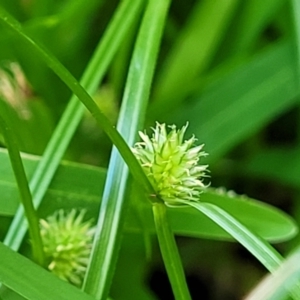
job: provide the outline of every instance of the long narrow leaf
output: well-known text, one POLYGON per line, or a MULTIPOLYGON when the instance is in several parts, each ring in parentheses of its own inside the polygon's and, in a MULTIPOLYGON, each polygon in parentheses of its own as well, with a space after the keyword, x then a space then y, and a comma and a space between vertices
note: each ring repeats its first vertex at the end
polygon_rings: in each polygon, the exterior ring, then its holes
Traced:
MULTIPOLYGON (((20 23, 10 15, 0 6, 0 18, 3 22, 6 25, 18 35, 20 39, 33 48, 45 62, 61 79, 87 108, 92 114, 96 120, 120 152, 123 158, 130 168, 131 172, 138 182, 145 187, 146 190, 152 191, 152 187, 148 179, 142 169, 139 163, 134 156, 132 152, 120 134, 101 111, 88 93, 62 64, 44 47, 36 41, 31 38, 23 29, 20 23)), ((143 0, 136 0, 139 1, 143 0)))
POLYGON ((251 253, 271 272, 277 269, 280 265, 283 259, 279 253, 268 243, 259 236, 252 232, 240 222, 225 211, 214 205, 207 203, 189 203, 189 205, 195 208, 204 214, 211 219, 230 234, 251 253))
POLYGON ((193 79, 199 75, 209 66, 220 43, 235 9, 239 1, 235 0, 217 1, 203 0, 205 1, 196 1, 191 14, 186 25, 179 35, 175 44, 171 48, 169 53, 158 78, 156 91, 154 96, 157 103, 153 109, 160 109, 161 105, 165 109, 175 104, 173 99, 179 89, 184 89, 193 79))
POLYGON ((27 299, 34 300, 58 300, 56 299, 65 300, 75 299, 82 300, 92 300, 93 298, 75 287, 65 282, 21 255, 13 251, 6 246, 0 243, 0 281, 7 286, 23 296, 27 299))
POLYGON ((296 299, 300 299, 299 287, 300 273, 300 267, 299 263, 300 257, 300 250, 299 248, 289 257, 288 257, 274 273, 269 275, 257 285, 253 291, 244 299, 247 300, 279 300, 286 299, 290 295, 296 299))
POLYGON ((294 45, 290 42, 279 43, 273 46, 256 56, 250 61, 232 72, 223 76, 208 86, 191 100, 187 105, 177 107, 173 114, 171 108, 165 118, 167 122, 175 122, 180 124, 184 124, 188 117, 194 134, 204 142, 209 155, 208 160, 216 160, 223 153, 255 132, 275 117, 295 104, 299 93, 298 82, 294 49, 294 45))
POLYGON ((294 18, 295 37, 297 48, 297 66, 298 84, 300 81, 300 2, 297 0, 293 0, 291 1, 292 5, 292 10, 294 18))
MULTIPOLYGON (((75 95, 73 95, 51 139, 48 144, 42 159, 39 163, 30 183, 31 188, 34 200, 35 206, 39 206, 50 183, 61 159, 80 121, 84 111, 84 107, 75 95)), ((141 6, 141 1, 123 1, 107 30, 99 44, 84 74, 81 83, 90 93, 94 93, 99 83, 104 76, 108 66, 121 43, 138 12, 141 6)), ((4 243, 14 249, 18 249, 26 231, 26 224, 22 207, 20 207, 13 221, 5 239, 4 243)), ((53 61, 58 64, 51 56, 46 53, 47 56, 46 61, 53 61)), ((35 47, 39 47, 31 40, 29 41, 35 47)), ((22 31, 18 33, 23 37, 24 33, 22 31)), ((44 55, 43 50, 40 50, 44 55)))
POLYGON ((228 51, 232 55, 236 55, 237 53, 240 55, 245 53, 243 52, 250 52, 253 50, 253 46, 260 36, 270 23, 275 14, 280 10, 285 3, 285 1, 279 0, 267 0, 263 1, 257 0, 250 0, 241 2, 241 8, 234 23, 234 26, 232 26, 229 39, 225 41, 224 46, 221 50, 227 54, 228 51))
POLYGON ((42 240, 40 232, 38 215, 37 214, 33 204, 32 198, 24 168, 19 151, 19 149, 12 130, 0 115, 0 129, 5 139, 11 163, 15 176, 18 186, 20 196, 27 219, 29 227, 29 231, 32 243, 33 256, 37 263, 43 266, 44 264, 44 254, 42 240))
MULTIPOLYGON (((121 231, 124 220, 124 209, 127 204, 125 201, 125 194, 128 170, 116 148, 114 148, 111 157, 98 221, 92 253, 87 274, 85 279, 84 290, 100 299, 104 299, 107 297, 117 258, 119 246, 121 241, 121 231)), ((150 91, 151 84, 158 51, 166 16, 169 4, 169 0, 161 1, 149 1, 142 22, 136 43, 127 81, 118 124, 118 129, 122 134, 127 143, 132 146, 135 140, 138 130, 143 122, 150 91)))
MULTIPOLYGON (((107 170, 102 168, 66 161, 62 161, 47 191, 39 209, 39 215, 43 218, 53 213, 59 207, 68 210, 74 207, 87 207, 88 218, 97 218, 100 203, 99 194, 103 194, 107 170)), ((246 226, 271 243, 282 242, 290 239, 297 234, 297 226, 294 220, 285 213, 274 207, 262 202, 246 197, 222 193, 217 189, 211 188, 201 195, 201 201, 213 204, 221 208, 240 220, 246 226)), ((168 208, 168 217, 172 230, 177 235, 220 240, 233 240, 229 234, 204 215, 191 207, 177 209, 168 208)), ((0 207, 0 215, 14 216, 19 201, 18 192, 6 149, 0 149, 0 188, 1 192, 0 207)), ((137 207, 135 202, 131 201, 126 218, 124 231, 129 232, 142 232, 140 219, 149 232, 154 233, 155 231, 151 207, 149 201, 141 201, 137 207)), ((40 158, 32 155, 22 154, 22 158, 28 178, 32 176, 40 158)), ((141 196, 133 194, 140 200, 141 196)))

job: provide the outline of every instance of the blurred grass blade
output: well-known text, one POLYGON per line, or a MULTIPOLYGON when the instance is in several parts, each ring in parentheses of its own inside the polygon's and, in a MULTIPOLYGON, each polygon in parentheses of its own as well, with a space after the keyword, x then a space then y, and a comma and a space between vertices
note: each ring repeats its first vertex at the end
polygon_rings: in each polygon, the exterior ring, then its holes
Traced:
MULTIPOLYGON (((84 107, 75 95, 73 95, 56 129, 34 174, 30 182, 30 185, 35 205, 38 206, 42 200, 63 155, 82 117, 84 111, 84 107)), ((95 92, 99 83, 103 78, 107 69, 109 64, 125 36, 129 28, 141 9, 142 1, 133 1, 127 0, 121 4, 106 31, 103 37, 99 43, 91 60, 82 78, 82 85, 91 93, 95 92)), ((26 224, 22 207, 20 207, 14 219, 5 239, 4 243, 9 246, 14 250, 18 249, 26 231, 26 224)), ((51 56, 47 56, 47 60, 52 60, 51 56)), ((30 42, 37 47, 33 41, 30 42)), ((22 36, 25 33, 21 32, 22 36)))
MULTIPOLYGON (((23 256, 15 252, 0 242, 0 282, 24 297, 31 300, 58 300, 56 299, 65 300, 75 299, 86 300, 90 300, 94 299, 77 288, 60 279, 23 256)), ((3 296, 0 290, 0 296, 3 296)))
POLYGON ((191 299, 186 281, 184 272, 180 257, 176 243, 173 233, 170 228, 166 212, 166 207, 164 203, 154 203, 152 207, 156 230, 157 235, 162 256, 175 299, 180 300, 180 299, 185 300, 191 299))
POLYGON ((251 253, 271 272, 272 272, 278 268, 283 260, 281 256, 271 245, 251 231, 236 219, 229 214, 225 211, 214 205, 207 203, 203 203, 189 203, 189 205, 195 208, 204 214, 211 219, 230 234, 242 245, 251 253))
POLYGON ((242 176, 247 176, 261 178, 265 178, 273 180, 282 184, 297 188, 298 190, 300 187, 300 161, 299 148, 297 147, 289 149, 285 148, 280 148, 273 147, 262 151, 254 155, 249 159, 243 163, 243 169, 241 170, 242 176))
POLYGON ((297 63, 298 79, 298 83, 300 83, 300 1, 298 0, 293 0, 291 1, 292 5, 292 11, 294 18, 294 25, 295 37, 297 48, 297 63))
MULTIPOLYGON (((0 20, 17 34, 20 39, 35 50, 45 62, 60 78, 70 89, 86 107, 91 113, 100 126, 108 136, 119 151, 127 164, 134 178, 148 191, 152 191, 152 187, 147 177, 143 171, 141 166, 124 140, 121 135, 110 122, 106 116, 102 113, 97 105, 86 91, 66 68, 43 46, 31 38, 23 29, 20 23, 11 16, 0 6, 0 20)), ((135 0, 139 2, 144 0, 135 0)))
MULTIPOLYGON (((127 205, 125 198, 126 185, 128 174, 128 169, 118 152, 116 148, 113 148, 100 210, 96 233, 90 261, 84 284, 84 290, 89 293, 100 299, 105 299, 108 295, 111 281, 117 260, 124 218, 124 209, 127 205)), ((137 130, 140 129, 144 121, 145 112, 147 105, 160 42, 167 13, 169 4, 169 0, 153 0, 148 2, 138 35, 131 61, 119 118, 117 127, 130 147, 132 146, 136 138, 137 130)))
POLYGON ((24 168, 19 151, 19 149, 12 130, 0 115, 0 130, 2 133, 6 142, 7 147, 12 167, 18 187, 20 196, 26 216, 29 227, 29 232, 31 240, 32 248, 33 258, 39 265, 44 266, 44 256, 43 245, 41 236, 40 232, 39 219, 33 204, 31 192, 28 183, 24 168))
POLYGON ((222 39, 234 10, 239 2, 238 0, 216 1, 205 0, 196 2, 191 14, 186 25, 180 34, 170 51, 162 69, 159 74, 154 97, 157 103, 151 108, 154 110, 159 109, 162 104, 164 108, 174 105, 173 98, 179 89, 183 88, 190 83, 193 79, 201 74, 210 64, 222 39))
POLYGON ((224 45, 221 49, 223 53, 221 55, 227 54, 229 51, 231 55, 240 55, 245 53, 253 51, 253 47, 258 40, 260 36, 270 23, 276 14, 285 3, 287 1, 279 0, 267 0, 263 1, 257 0, 248 0, 246 1, 242 1, 240 10, 237 15, 237 18, 234 23, 234 26, 231 27, 229 39, 225 39, 224 45))
POLYGON ((228 74, 214 81, 203 90, 193 96, 187 105, 178 106, 172 113, 169 108, 169 113, 164 120, 167 122, 175 122, 181 124, 185 124, 188 116, 190 125, 190 130, 205 143, 206 151, 210 154, 207 159, 209 161, 215 160, 238 143, 245 139, 278 115, 283 112, 296 103, 299 94, 298 81, 294 49, 294 45, 290 42, 279 43, 273 46, 256 56, 250 61, 228 74))
POLYGON ((276 271, 269 275, 257 285, 245 299, 246 300, 279 300, 286 299, 290 296, 294 299, 300 299, 299 287, 300 277, 300 250, 298 246, 298 249, 290 256, 286 259, 276 271))

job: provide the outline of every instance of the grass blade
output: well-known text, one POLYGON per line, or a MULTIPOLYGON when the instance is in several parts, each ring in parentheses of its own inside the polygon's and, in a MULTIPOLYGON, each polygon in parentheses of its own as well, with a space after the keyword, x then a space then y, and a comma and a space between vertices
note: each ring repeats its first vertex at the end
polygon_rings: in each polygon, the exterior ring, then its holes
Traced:
MULTIPOLYGON (((51 182, 39 209, 39 216, 44 218, 53 213, 58 207, 67 210, 77 207, 84 207, 88 210, 87 217, 97 219, 100 204, 99 193, 103 194, 107 170, 102 168, 67 161, 63 161, 60 165, 51 182)), ((233 217, 237 218, 247 227, 271 243, 276 243, 289 240, 297 234, 297 225, 292 218, 280 210, 265 203, 243 196, 228 194, 217 189, 209 188, 201 196, 201 201, 213 204, 230 213, 233 217)), ((207 217, 190 206, 176 210, 168 207, 168 219, 173 232, 177 235, 198 238, 207 238, 217 240, 225 240, 234 241, 230 235, 207 217)), ((141 233, 145 229, 151 234, 155 232, 151 205, 145 200, 143 190, 139 193, 136 187, 130 194, 130 203, 125 222, 124 232, 130 232, 141 233)), ((14 216, 19 201, 18 192, 6 149, 0 149, 0 188, 1 192, 0 207, 0 215, 14 216)), ((28 178, 32 176, 41 157, 25 154, 21 154, 28 178)))
POLYGON ((20 39, 21 40, 33 48, 47 64, 49 68, 53 70, 87 108, 100 126, 105 132, 117 148, 128 165, 133 176, 147 191, 152 191, 152 187, 148 179, 144 173, 139 163, 126 143, 120 134, 101 111, 88 93, 65 67, 44 47, 40 44, 32 39, 23 29, 20 23, 11 16, 0 6, 0 20, 17 34, 20 39))
POLYGON ((173 100, 174 96, 178 93, 178 90, 182 89, 207 68, 211 62, 217 50, 218 46, 221 42, 227 26, 239 1, 234 0, 218 2, 207 0, 194 3, 196 3, 188 22, 173 46, 163 67, 159 75, 157 88, 154 95, 156 102, 152 108, 153 110, 160 109, 161 105, 165 109, 175 104, 173 100))
POLYGON ((87 300, 92 300, 93 298, 75 287, 65 282, 23 256, 15 252, 0 242, 0 282, 1 282, 27 299, 34 300, 55 300, 59 299, 64 300, 74 299, 87 300))
POLYGON ((225 211, 214 205, 207 203, 189 203, 189 205, 195 208, 204 214, 211 219, 230 234, 251 253, 271 272, 275 271, 279 267, 283 260, 280 254, 268 243, 251 231, 236 219, 229 214, 225 211))
POLYGON ((191 99, 188 105, 177 107, 173 114, 169 109, 169 115, 166 115, 166 122, 174 122, 185 125, 187 115, 194 134, 199 137, 205 142, 206 151, 210 154, 207 159, 209 161, 215 160, 227 151, 266 124, 275 117, 295 104, 299 93, 297 72, 295 66, 296 64, 294 52, 294 45, 290 42, 286 42, 276 44, 265 51, 257 55, 249 62, 237 68, 236 70, 217 80, 191 99))
POLYGON ((300 39, 300 2, 297 0, 293 0, 291 1, 292 5, 292 10, 294 18, 295 37, 296 41, 297 49, 297 67, 298 83, 300 80, 300 39))
POLYGON ((268 0, 264 1, 256 0, 249 0, 241 3, 240 10, 237 15, 237 18, 233 24, 229 33, 229 37, 225 41, 222 46, 219 50, 219 54, 223 56, 228 54, 230 55, 234 55, 238 54, 241 55, 252 52, 255 44, 259 39, 263 32, 269 25, 272 21, 274 17, 280 10, 285 3, 285 1, 279 0, 268 0))
POLYGON ((300 252, 299 247, 293 254, 284 261, 281 265, 273 274, 269 274, 265 279, 260 282, 257 286, 244 300, 279 300, 289 298, 287 297, 292 295, 293 299, 300 299, 299 287, 300 273, 299 261, 300 257, 300 252))
MULTIPOLYGON (((84 111, 84 107, 75 95, 73 95, 54 133, 47 147, 41 160, 38 165, 30 183, 30 184, 36 208, 40 204, 57 168, 62 157, 82 117, 84 111)), ((103 78, 108 66, 122 41, 125 37, 128 30, 138 13, 141 6, 141 1, 124 1, 117 11, 101 41, 100 42, 82 78, 82 84, 90 93, 94 93, 99 83, 103 78)), ((20 207, 14 219, 5 239, 4 243, 9 246, 14 250, 18 249, 26 231, 26 224, 22 207, 20 207)))
MULTIPOLYGON (((121 238, 120 236, 124 218, 125 194, 128 170, 116 148, 114 148, 110 160, 106 183, 103 195, 95 238, 90 262, 84 285, 84 290, 89 293, 100 299, 106 299, 108 293, 116 262, 121 238)), ((150 91, 151 84, 158 51, 167 11, 169 4, 169 0, 162 1, 150 1, 146 9, 136 43, 130 67, 118 123, 118 128, 126 141, 131 146, 134 142, 138 131, 143 122, 150 91)))
POLYGON ((28 183, 24 168, 17 144, 15 140, 13 131, 11 129, 0 115, 0 128, 6 142, 9 155, 11 163, 18 186, 20 196, 27 219, 32 246, 33 258, 39 265, 44 266, 44 255, 42 239, 40 234, 39 219, 33 204, 31 192, 28 183))

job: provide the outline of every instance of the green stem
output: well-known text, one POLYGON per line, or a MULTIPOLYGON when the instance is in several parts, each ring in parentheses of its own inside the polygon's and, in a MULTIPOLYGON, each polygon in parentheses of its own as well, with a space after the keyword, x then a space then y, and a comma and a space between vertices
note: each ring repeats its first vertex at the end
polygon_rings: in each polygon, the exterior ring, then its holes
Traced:
POLYGON ((185 278, 184 271, 182 266, 180 257, 174 236, 169 226, 166 213, 166 207, 164 203, 154 203, 152 207, 153 210, 154 220, 160 248, 169 279, 171 284, 174 295, 176 300, 184 300, 191 299, 185 278))
POLYGON ((14 133, 1 116, 0 117, 0 127, 6 142, 7 147, 11 163, 17 183, 19 191, 29 227, 29 232, 31 239, 33 255, 33 258, 39 265, 44 266, 44 255, 42 239, 40 233, 39 223, 39 219, 33 204, 32 197, 28 183, 23 164, 20 155, 17 143, 14 136, 14 133))

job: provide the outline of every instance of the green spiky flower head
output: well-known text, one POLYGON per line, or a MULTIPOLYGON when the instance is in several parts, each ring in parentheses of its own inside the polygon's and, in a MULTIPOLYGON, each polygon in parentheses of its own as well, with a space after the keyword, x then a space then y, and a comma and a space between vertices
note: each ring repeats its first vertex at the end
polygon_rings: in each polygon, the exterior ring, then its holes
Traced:
POLYGON ((143 132, 139 132, 142 141, 135 144, 133 151, 143 168, 158 196, 164 201, 167 206, 181 206, 190 201, 199 201, 201 193, 206 187, 203 181, 207 169, 207 165, 200 165, 200 159, 207 155, 202 149, 204 145, 194 146, 196 139, 193 135, 189 140, 184 140, 184 135, 188 126, 188 124, 177 130, 175 125, 168 126, 171 132, 167 133, 166 125, 157 123, 155 128, 153 128, 153 134, 151 138, 143 132))
POLYGON ((60 278, 73 284, 81 287, 87 267, 92 244, 95 228, 91 226, 91 221, 82 222, 86 211, 82 210, 78 213, 74 208, 69 213, 65 213, 63 209, 57 211, 45 220, 44 219, 40 220, 41 232, 45 255, 48 262, 48 269, 60 278))

